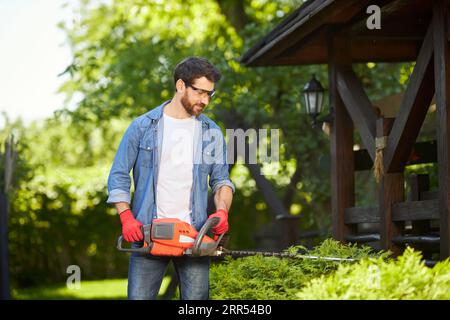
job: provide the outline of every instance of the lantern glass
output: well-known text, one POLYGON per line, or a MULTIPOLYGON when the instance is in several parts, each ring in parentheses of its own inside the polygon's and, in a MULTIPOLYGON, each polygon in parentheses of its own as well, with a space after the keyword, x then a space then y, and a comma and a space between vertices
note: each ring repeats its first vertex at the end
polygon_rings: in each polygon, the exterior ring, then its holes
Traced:
POLYGON ((309 114, 320 114, 322 110, 323 102, 323 92, 306 92, 304 95, 305 104, 306 108, 306 112, 309 114))
POLYGON ((316 113, 319 114, 321 113, 323 104, 323 92, 316 92, 316 113))
POLYGON ((305 102, 306 112, 307 114, 311 114, 310 100, 309 97, 310 93, 306 92, 304 94, 304 98, 305 102))
POLYGON ((305 101, 306 111, 309 115, 316 116, 322 111, 324 89, 323 88, 319 81, 318 82, 313 74, 311 81, 306 84, 303 91, 305 101))

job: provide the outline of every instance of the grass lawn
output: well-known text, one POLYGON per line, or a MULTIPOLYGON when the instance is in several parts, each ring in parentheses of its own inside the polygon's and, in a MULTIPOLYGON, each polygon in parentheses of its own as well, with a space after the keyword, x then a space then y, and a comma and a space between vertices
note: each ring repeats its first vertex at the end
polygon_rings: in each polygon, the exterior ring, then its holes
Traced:
MULTIPOLYGON (((81 281, 79 289, 69 289, 65 284, 42 287, 36 287, 24 289, 13 290, 12 294, 14 299, 56 300, 87 299, 127 299, 127 279, 113 279, 111 280, 81 281)), ((163 280, 159 294, 159 296, 163 295, 169 283, 170 277, 166 276, 163 280)))

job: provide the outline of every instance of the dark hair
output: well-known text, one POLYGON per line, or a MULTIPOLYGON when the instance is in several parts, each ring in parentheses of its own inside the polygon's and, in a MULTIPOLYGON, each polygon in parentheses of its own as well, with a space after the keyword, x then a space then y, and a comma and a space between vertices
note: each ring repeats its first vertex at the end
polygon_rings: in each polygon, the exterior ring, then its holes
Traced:
POLYGON ((177 65, 174 71, 174 81, 175 85, 179 78, 185 82, 185 83, 190 84, 196 79, 200 78, 204 76, 210 81, 215 83, 219 81, 221 77, 220 73, 206 58, 198 57, 188 57, 177 64, 177 65))

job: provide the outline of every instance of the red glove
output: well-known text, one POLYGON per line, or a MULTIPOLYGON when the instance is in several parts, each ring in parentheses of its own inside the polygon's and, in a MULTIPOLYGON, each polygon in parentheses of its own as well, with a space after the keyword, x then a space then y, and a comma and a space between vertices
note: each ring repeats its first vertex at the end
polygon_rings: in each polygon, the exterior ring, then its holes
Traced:
POLYGON ((227 232, 228 230, 228 211, 224 209, 219 209, 214 213, 209 216, 208 219, 210 219, 214 217, 219 217, 220 219, 219 223, 214 227, 211 229, 214 234, 219 235, 227 232))
POLYGON ((122 225, 122 230, 123 238, 128 242, 133 242, 143 240, 143 235, 141 229, 141 227, 143 224, 135 219, 130 209, 129 209, 122 211, 120 214, 120 218, 122 225))

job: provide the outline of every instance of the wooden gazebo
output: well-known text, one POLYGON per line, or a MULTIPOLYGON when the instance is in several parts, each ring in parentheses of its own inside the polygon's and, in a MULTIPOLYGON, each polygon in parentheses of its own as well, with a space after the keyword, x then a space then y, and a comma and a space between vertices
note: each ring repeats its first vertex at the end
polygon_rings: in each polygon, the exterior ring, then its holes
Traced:
POLYGON ((301 6, 242 56, 241 63, 248 67, 320 64, 327 64, 329 72, 329 99, 334 111, 330 135, 331 160, 333 237, 341 241, 366 242, 378 240, 381 248, 390 250, 397 254, 402 251, 406 244, 423 248, 443 259, 450 256, 450 174, 449 167, 450 133, 450 65, 449 37, 450 19, 447 0, 309 0, 301 6), (417 61, 401 101, 399 111, 395 118, 387 118, 379 115, 365 92, 362 84, 352 69, 352 63, 369 62, 401 62, 417 61), (355 171, 371 169, 378 153, 382 152, 382 170, 377 207, 355 207, 355 171), (406 182, 411 184, 411 196, 405 196, 405 167, 411 163, 438 162, 439 187, 437 192, 430 192, 428 175, 418 175, 406 182), (425 142, 416 141, 434 95, 437 117, 435 141, 425 142), (366 22, 370 15, 366 10, 371 5, 377 5, 381 10, 381 29, 368 29, 366 22), (357 226, 365 223, 379 223, 379 229, 369 234, 359 233, 357 226), (354 128, 359 132, 365 150, 353 151, 353 138, 354 128))

